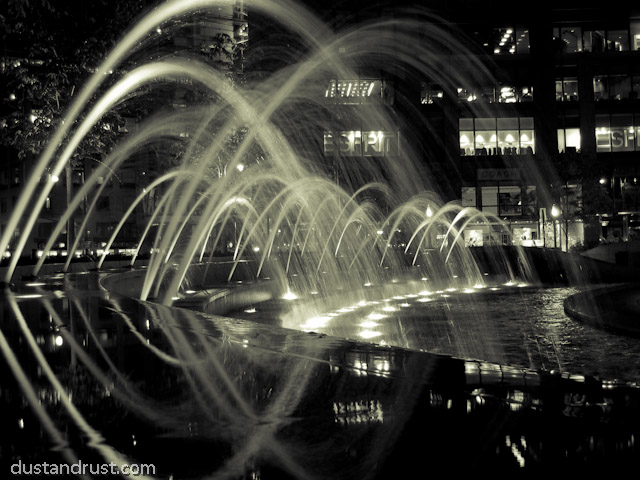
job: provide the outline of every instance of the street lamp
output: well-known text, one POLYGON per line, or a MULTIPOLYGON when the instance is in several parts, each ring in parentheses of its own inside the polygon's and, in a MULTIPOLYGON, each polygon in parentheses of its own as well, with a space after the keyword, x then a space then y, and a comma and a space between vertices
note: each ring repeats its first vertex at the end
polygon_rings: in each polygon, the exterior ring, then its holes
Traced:
POLYGON ((560 214, 561 213, 559 209, 557 208, 555 204, 552 207, 551 212, 552 216, 554 219, 553 223, 554 229, 554 248, 557 248, 557 218, 560 214))

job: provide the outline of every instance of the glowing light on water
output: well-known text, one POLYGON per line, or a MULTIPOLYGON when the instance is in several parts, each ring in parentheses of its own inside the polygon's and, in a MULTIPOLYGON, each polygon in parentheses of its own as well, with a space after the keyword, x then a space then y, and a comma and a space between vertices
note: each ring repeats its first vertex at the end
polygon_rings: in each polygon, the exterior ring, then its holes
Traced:
POLYGON ((388 312, 394 312, 398 310, 398 309, 392 306, 385 306, 384 308, 383 306, 383 311, 388 312))
POLYGON ((294 300, 298 299, 298 296, 290 290, 288 290, 281 298, 285 300, 294 300))
POLYGON ((315 316, 307 319, 305 323, 301 325, 301 328, 306 331, 314 329, 326 327, 328 323, 332 318, 328 316, 315 316))
POLYGON ((386 315, 374 312, 370 314, 366 317, 372 320, 379 320, 383 319, 387 317, 386 315))
POLYGON ((377 322, 371 321, 365 321, 359 324, 359 325, 364 328, 371 329, 369 328, 373 328, 379 325, 377 322))
POLYGON ((427 290, 424 290, 420 292, 419 295, 423 296, 427 296, 432 294, 432 292, 427 290))
POLYGON ((465 288, 463 291, 463 292, 468 294, 476 292, 475 291, 475 290, 471 288, 465 288))
POLYGON ((381 332, 377 331, 365 330, 361 332, 360 332, 359 336, 366 339, 374 338, 382 335, 381 332))
POLYGON ((417 301, 421 303, 425 303, 433 301, 433 299, 429 297, 421 297, 423 298, 419 298, 417 301))
POLYGON ((247 313, 256 313, 256 311, 257 311, 255 307, 251 307, 251 308, 244 309, 244 312, 247 313))

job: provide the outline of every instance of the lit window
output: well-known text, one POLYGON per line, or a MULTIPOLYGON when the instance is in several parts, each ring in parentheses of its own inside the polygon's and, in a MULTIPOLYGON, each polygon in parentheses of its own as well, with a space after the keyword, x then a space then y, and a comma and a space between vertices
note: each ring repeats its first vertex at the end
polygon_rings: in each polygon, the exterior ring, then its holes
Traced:
POLYGON ((514 117, 510 118, 491 118, 459 119, 459 143, 461 155, 502 155, 531 154, 535 153, 535 135, 532 117, 514 117))
POLYGON ((346 104, 363 103, 368 103, 374 99, 382 99, 382 81, 370 79, 354 79, 352 80, 330 80, 325 92, 325 97, 334 100, 338 103, 346 104))

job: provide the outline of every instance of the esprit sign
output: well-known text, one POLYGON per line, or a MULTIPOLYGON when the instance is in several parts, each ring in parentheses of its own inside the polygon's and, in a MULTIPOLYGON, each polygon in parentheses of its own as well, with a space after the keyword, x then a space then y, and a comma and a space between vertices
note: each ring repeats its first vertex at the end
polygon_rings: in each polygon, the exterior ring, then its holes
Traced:
POLYGON ((324 156, 336 155, 349 156, 390 156, 397 155, 398 145, 398 134, 393 132, 373 131, 344 131, 340 132, 324 132, 324 156))
POLYGON ((520 174, 518 169, 477 169, 477 179, 483 181, 495 181, 516 180, 520 180, 520 174))

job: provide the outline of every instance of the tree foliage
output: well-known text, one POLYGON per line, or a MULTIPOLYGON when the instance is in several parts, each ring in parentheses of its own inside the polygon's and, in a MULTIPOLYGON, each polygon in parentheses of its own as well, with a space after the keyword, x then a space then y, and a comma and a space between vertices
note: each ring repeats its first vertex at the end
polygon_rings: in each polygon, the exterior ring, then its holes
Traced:
MULTIPOLYGON (((142 0, 67 0, 63 2, 51 2, 47 0, 6 0, 0 8, 0 41, 4 46, 0 59, 0 89, 3 93, 0 105, 0 145, 14 149, 20 158, 40 154, 51 134, 60 123, 76 92, 96 68, 126 28, 133 17, 142 11, 142 0)), ((117 115, 107 115, 85 140, 77 153, 78 157, 95 155, 99 156, 110 147, 117 134, 117 115)))

